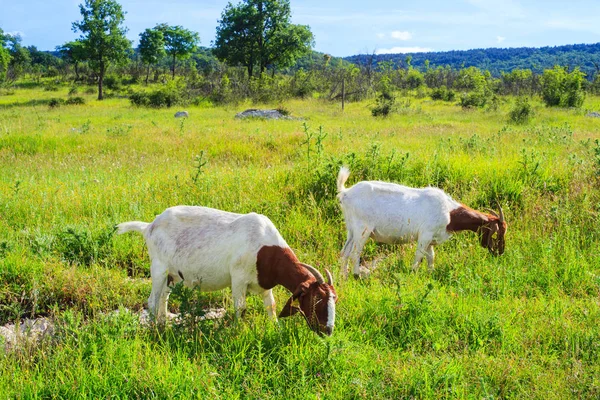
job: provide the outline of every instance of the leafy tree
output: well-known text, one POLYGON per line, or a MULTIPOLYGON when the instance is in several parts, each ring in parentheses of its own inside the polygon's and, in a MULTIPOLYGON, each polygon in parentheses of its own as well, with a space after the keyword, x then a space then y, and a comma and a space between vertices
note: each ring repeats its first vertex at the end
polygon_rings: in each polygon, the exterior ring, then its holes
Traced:
POLYGON ((140 34, 139 52, 143 63, 147 64, 147 72, 145 82, 147 85, 149 76, 151 65, 155 65, 166 54, 165 49, 165 43, 163 31, 156 29, 147 29, 140 34))
POLYGON ((573 107, 581 107, 583 103, 585 96, 583 85, 585 74, 577 68, 569 74, 563 67, 555 66, 554 68, 545 70, 541 78, 542 84, 542 96, 544 103, 548 106, 573 107))
POLYGON ((169 26, 165 24, 158 24, 155 29, 160 31, 163 33, 166 53, 172 58, 172 63, 171 67, 172 71, 172 77, 175 78, 175 72, 176 60, 184 60, 191 57, 191 56, 196 49, 200 39, 198 33, 186 29, 180 26, 169 26))
POLYGON ((75 81, 79 80, 79 72, 78 68, 79 64, 85 60, 86 54, 85 54, 83 42, 77 40, 75 41, 67 42, 61 46, 57 46, 56 49, 59 53, 62 59, 67 63, 73 65, 76 76, 75 81))
POLYGON ((79 40, 82 44, 84 57, 88 61, 91 68, 98 76, 98 100, 103 100, 103 81, 110 63, 123 64, 128 60, 127 56, 131 48, 131 43, 125 36, 127 28, 123 27, 124 15, 121 5, 114 0, 85 0, 85 4, 80 4, 80 10, 83 20, 73 23, 73 31, 82 33, 79 40))
POLYGON ((0 27, 0 82, 2 82, 6 79, 6 75, 11 57, 9 52, 6 46, 7 39, 2 29, 0 27))
POLYGON ((234 6, 230 2, 222 13, 217 30, 214 52, 218 59, 226 62, 230 65, 242 65, 247 68, 248 76, 252 78, 254 69, 257 66, 261 75, 269 67, 274 70, 288 67, 292 65, 296 59, 309 53, 314 43, 313 35, 308 26, 290 24, 291 12, 289 0, 244 0, 239 4, 234 6))
POLYGON ((26 47, 21 46, 21 37, 18 35, 4 35, 6 42, 8 42, 8 48, 10 56, 10 61, 8 67, 8 75, 10 80, 16 80, 20 75, 24 73, 31 63, 31 57, 29 52, 26 47))

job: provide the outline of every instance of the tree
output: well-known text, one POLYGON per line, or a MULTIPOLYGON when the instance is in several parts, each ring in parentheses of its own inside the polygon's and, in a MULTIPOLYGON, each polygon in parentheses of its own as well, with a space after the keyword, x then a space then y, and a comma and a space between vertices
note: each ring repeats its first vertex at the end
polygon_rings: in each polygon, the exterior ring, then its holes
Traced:
POLYGON ((6 47, 6 37, 2 29, 0 27, 0 82, 2 82, 6 79, 6 75, 10 61, 11 57, 9 52, 6 47))
POLYGON ((184 60, 190 57, 196 49, 197 46, 200 40, 199 34, 186 29, 181 26, 169 26, 165 24, 158 24, 155 29, 160 31, 163 33, 166 53, 172 58, 172 77, 175 77, 176 60, 184 60))
POLYGON ((214 52, 218 59, 226 62, 230 65, 242 65, 247 68, 249 78, 253 76, 254 67, 258 67, 261 76, 266 68, 279 69, 291 66, 297 58, 309 53, 314 43, 313 35, 308 26, 290 24, 291 12, 289 0, 244 0, 239 4, 234 6, 230 2, 222 13, 217 29, 214 52))
POLYGON ((127 28, 123 27, 124 13, 120 5, 114 0, 85 0, 85 3, 79 6, 83 21, 73 22, 73 31, 82 33, 79 40, 82 44, 84 58, 89 62, 90 68, 98 75, 98 100, 103 100, 103 80, 110 63, 121 64, 127 62, 127 56, 131 48, 131 43, 125 36, 127 28))
POLYGON ((31 63, 31 57, 29 52, 26 47, 21 46, 21 37, 18 35, 4 35, 5 41, 8 42, 9 47, 10 61, 8 67, 8 74, 9 80, 16 80, 20 75, 24 73, 31 63))
POLYGON ((140 42, 138 47, 142 62, 147 64, 147 73, 145 83, 148 84, 148 79, 150 71, 151 65, 155 65, 161 58, 165 56, 165 42, 163 33, 161 30, 148 28, 140 34, 140 42))
POLYGON ((581 107, 585 98, 585 93, 583 87, 583 82, 586 75, 577 68, 569 74, 564 67, 556 66, 554 68, 545 70, 541 78, 542 84, 542 99, 547 106, 574 107, 581 107))
POLYGON ((79 79, 79 73, 78 69, 79 63, 84 61, 86 56, 84 50, 83 43, 77 40, 75 41, 67 42, 61 46, 57 46, 56 49, 59 53, 62 59, 67 63, 73 65, 76 76, 75 80, 78 81, 79 79))

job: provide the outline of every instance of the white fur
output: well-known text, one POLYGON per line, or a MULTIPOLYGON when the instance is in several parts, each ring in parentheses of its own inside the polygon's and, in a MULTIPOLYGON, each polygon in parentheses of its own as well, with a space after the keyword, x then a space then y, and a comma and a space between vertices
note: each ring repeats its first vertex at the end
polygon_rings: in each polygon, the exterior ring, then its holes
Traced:
POLYGON ((143 234, 147 245, 151 262, 152 291, 148 301, 150 310, 160 322, 165 321, 167 300, 170 292, 167 286, 167 278, 170 274, 175 284, 183 279, 187 286, 199 286, 204 291, 213 291, 231 287, 236 315, 240 317, 246 306, 246 291, 261 294, 269 315, 275 319, 275 302, 271 290, 266 290, 259 286, 256 266, 257 254, 261 247, 274 245, 286 248, 288 246, 271 221, 265 216, 254 213, 244 214, 237 214, 210 208, 190 206, 176 206, 166 210, 151 223, 147 223, 135 221, 118 224, 118 233, 137 231, 143 234))
POLYGON ((334 327, 335 321, 335 298, 332 292, 329 293, 328 304, 328 311, 327 328, 331 328, 330 329, 332 332, 334 327))
POLYGON ((345 277, 348 273, 348 260, 352 261, 354 274, 358 275, 360 271, 359 260, 363 248, 370 237, 379 242, 391 244, 418 241, 417 249, 413 265, 413 270, 417 269, 423 257, 427 257, 429 270, 433 270, 434 253, 433 246, 445 242, 451 235, 445 230, 450 221, 450 211, 462 206, 440 189, 431 187, 418 189, 391 183, 376 181, 362 181, 347 189, 343 186, 349 175, 349 170, 342 166, 337 181, 338 194, 348 233, 348 237, 341 254, 342 258, 342 270, 345 277))

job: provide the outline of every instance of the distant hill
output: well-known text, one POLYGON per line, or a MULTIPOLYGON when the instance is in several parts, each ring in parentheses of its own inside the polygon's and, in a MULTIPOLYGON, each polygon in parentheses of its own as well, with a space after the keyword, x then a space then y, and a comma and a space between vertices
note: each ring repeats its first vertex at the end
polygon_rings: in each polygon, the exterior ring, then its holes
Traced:
POLYGON ((362 54, 343 58, 347 61, 358 64, 368 63, 371 57, 374 64, 383 61, 393 61, 396 67, 406 67, 406 55, 412 56, 411 66, 424 70, 425 61, 429 59, 430 67, 445 66, 456 68, 474 66, 488 70, 495 76, 499 76, 501 71, 509 72, 516 68, 527 69, 540 73, 545 69, 550 68, 556 65, 567 66, 571 68, 578 66, 590 79, 597 71, 595 64, 600 67, 600 43, 594 44, 579 44, 549 47, 533 48, 529 47, 513 48, 497 48, 477 49, 462 51, 433 52, 404 54, 382 54, 378 55, 362 54))

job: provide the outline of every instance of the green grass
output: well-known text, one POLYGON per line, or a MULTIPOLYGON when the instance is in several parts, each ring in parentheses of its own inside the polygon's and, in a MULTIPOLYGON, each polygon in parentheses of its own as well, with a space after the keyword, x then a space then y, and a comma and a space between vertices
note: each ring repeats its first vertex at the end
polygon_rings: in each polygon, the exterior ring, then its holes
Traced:
MULTIPOLYGON (((5 398, 207 398, 598 398, 600 394, 600 215, 599 120, 585 116, 587 110, 600 111, 600 97, 588 97, 583 110, 550 109, 533 100, 534 117, 528 125, 511 125, 507 116, 515 99, 505 98, 497 111, 465 110, 451 103, 410 98, 410 106, 385 119, 371 117, 368 102, 347 104, 343 113, 338 105, 308 99, 268 105, 284 107, 305 121, 234 120, 233 115, 246 107, 187 107, 189 120, 174 119, 175 109, 132 108, 126 99, 113 98, 100 102, 79 89, 87 104, 48 108, 48 99, 67 96, 68 87, 55 92, 22 88, 0 98, 0 324, 31 316, 50 315, 58 321, 58 332, 54 340, 0 355, 0 397, 5 398), (223 321, 206 321, 192 327, 173 326, 162 330, 141 326, 131 313, 106 314, 120 307, 141 310, 150 291, 148 257, 141 236, 112 234, 114 224, 130 220, 151 220, 167 207, 179 204, 203 205, 238 212, 258 211, 270 217, 302 261, 333 270, 339 299, 334 336, 322 339, 311 332, 300 317, 270 322, 259 298, 250 296, 248 312, 242 321, 234 322, 230 291, 202 294, 199 299, 207 305, 227 307, 228 315, 223 321), (505 254, 495 259, 479 246, 474 234, 459 234, 436 250, 436 271, 408 272, 415 246, 366 245, 363 262, 378 267, 366 281, 340 281, 338 254, 346 238, 343 220, 335 198, 335 178, 341 164, 351 165, 350 185, 362 179, 390 180, 414 186, 438 185, 460 201, 479 209, 502 203, 509 224, 505 254), (207 162, 198 172, 196 156, 202 153, 207 162), (319 126, 327 135, 318 145, 319 126)), ((289 294, 279 287, 275 292, 279 307, 289 294)), ((175 312, 178 301, 169 303, 175 312)))

